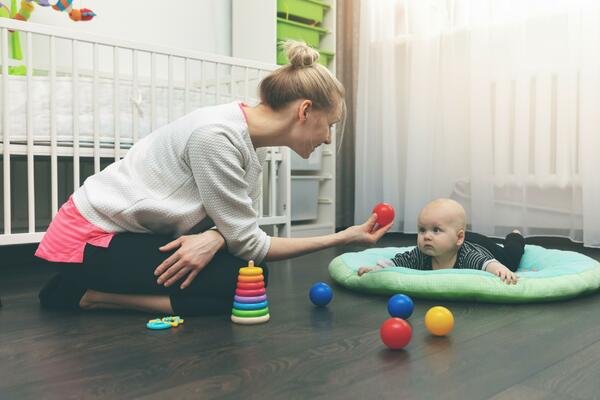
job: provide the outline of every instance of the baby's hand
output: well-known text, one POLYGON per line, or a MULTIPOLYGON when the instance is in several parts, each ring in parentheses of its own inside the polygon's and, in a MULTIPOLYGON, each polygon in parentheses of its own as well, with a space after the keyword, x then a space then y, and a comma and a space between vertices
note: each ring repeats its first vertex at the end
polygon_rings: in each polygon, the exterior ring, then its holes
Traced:
POLYGON ((507 284, 516 284, 518 279, 517 275, 502 264, 498 262, 492 262, 487 266, 486 271, 491 273, 501 278, 501 280, 507 284))
POLYGON ((384 267, 377 265, 379 266, 363 266, 358 269, 358 276, 362 276, 364 274, 374 270, 378 270, 383 268, 384 267))

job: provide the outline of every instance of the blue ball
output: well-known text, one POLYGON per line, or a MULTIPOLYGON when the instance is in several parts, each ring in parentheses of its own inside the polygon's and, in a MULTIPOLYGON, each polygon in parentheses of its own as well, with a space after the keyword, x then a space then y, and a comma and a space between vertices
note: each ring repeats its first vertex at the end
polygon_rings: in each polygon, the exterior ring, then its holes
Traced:
POLYGON ((413 301, 410 297, 403 294, 396 294, 389 299, 388 304, 388 310, 389 314, 393 317, 397 317, 403 319, 407 319, 412 315, 414 307, 413 301))
POLYGON ((323 282, 319 282, 315 284, 310 288, 309 296, 314 305, 320 306, 324 306, 328 304, 332 300, 333 294, 332 290, 330 286, 323 282))

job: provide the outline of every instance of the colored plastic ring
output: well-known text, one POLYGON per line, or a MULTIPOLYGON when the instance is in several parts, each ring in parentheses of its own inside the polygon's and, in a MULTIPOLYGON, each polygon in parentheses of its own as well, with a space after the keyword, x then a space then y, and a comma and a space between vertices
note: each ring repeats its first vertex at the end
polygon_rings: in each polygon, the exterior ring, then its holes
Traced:
POLYGON ((234 300, 235 302, 244 303, 256 303, 264 301, 268 300, 267 299, 266 293, 265 295, 259 296, 248 297, 246 296, 234 296, 234 300))
POLYGON ((269 314, 259 317, 245 318, 241 318, 234 315, 231 316, 232 323, 233 322, 238 324, 247 325, 251 325, 263 323, 269 321, 270 317, 270 315, 269 314))
POLYGON ((237 288, 246 290, 251 289, 260 289, 265 287, 265 286, 264 282, 260 281, 262 282, 238 282, 237 284, 237 288))
POLYGON ((163 322, 162 320, 151 320, 147 322, 146 326, 148 329, 157 330, 161 330, 171 328, 171 324, 167 322, 163 322))
POLYGON ((266 294, 266 290, 267 289, 263 288, 262 289, 246 290, 240 289, 236 289, 235 294, 241 296, 259 296, 265 294, 266 294))
POLYGON ((235 309, 242 310, 256 310, 264 308, 268 306, 268 302, 266 301, 261 302, 257 303, 245 303, 235 302, 234 300, 233 306, 235 309))
POLYGON ((264 277, 261 273, 261 275, 247 276, 242 275, 238 276, 238 282, 259 282, 264 281, 264 277))
POLYGON ((239 269, 239 275, 246 276, 252 276, 260 275, 264 274, 262 268, 258 267, 243 267, 239 269))
POLYGON ((269 310, 268 307, 267 307, 257 310, 242 310, 232 309, 232 315, 239 317, 245 318, 258 317, 263 316, 269 314, 269 310))

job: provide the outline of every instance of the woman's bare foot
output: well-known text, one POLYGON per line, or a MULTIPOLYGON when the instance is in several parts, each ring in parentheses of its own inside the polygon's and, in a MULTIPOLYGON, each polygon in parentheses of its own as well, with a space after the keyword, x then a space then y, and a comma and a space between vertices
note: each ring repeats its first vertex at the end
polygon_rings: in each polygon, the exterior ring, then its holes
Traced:
POLYGON ((160 312, 172 315, 173 311, 169 296, 163 295, 139 295, 117 294, 101 292, 88 289, 82 297, 79 303, 79 307, 86 310, 97 309, 125 309, 149 312, 160 312))

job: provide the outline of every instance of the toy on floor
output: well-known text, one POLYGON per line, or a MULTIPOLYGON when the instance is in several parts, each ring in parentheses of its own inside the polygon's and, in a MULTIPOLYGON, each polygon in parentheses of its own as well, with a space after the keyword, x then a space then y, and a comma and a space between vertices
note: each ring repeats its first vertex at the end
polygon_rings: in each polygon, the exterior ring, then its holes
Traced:
POLYGON ((412 315, 414 308, 414 304, 411 298, 403 294, 396 294, 389 299, 387 308, 389 313, 392 317, 396 317, 404 319, 408 319, 412 315))
POLYGON ((412 337, 412 328, 408 322, 400 318, 392 317, 383 322, 380 328, 380 337, 384 344, 391 349, 397 350, 405 347, 410 341, 412 337))
POLYGON ((380 227, 385 226, 392 222, 395 216, 394 208, 390 204, 386 203, 378 203, 371 212, 377 214, 377 223, 380 227))
POLYGON ((167 329, 173 327, 177 327, 185 321, 178 316, 166 316, 166 317, 149 320, 146 325, 147 329, 158 330, 167 329))
POLYGON ((246 325, 258 324, 267 322, 270 318, 262 268, 254 266, 254 261, 249 261, 248 266, 239 269, 238 280, 234 298, 231 319, 234 323, 246 325))
POLYGON ((330 286, 323 282, 318 282, 311 287, 309 292, 309 296, 312 303, 318 306, 322 307, 327 305, 331 301, 333 296, 333 292, 330 286))
POLYGON ((426 314, 424 319, 425 325, 427 329, 432 335, 437 336, 445 336, 451 332, 454 326, 454 319, 452 313, 447 308, 440 306, 436 306, 429 309, 426 314))

